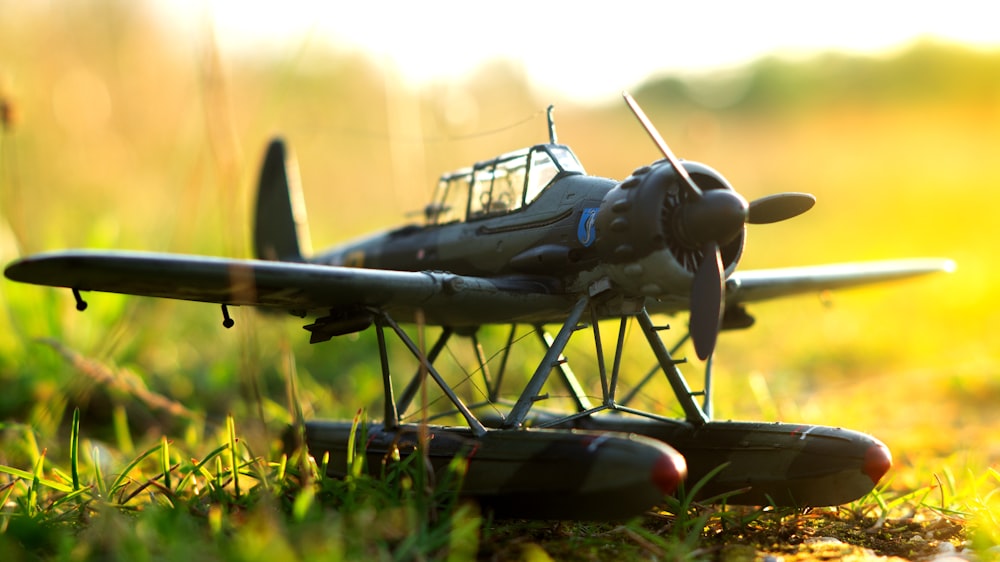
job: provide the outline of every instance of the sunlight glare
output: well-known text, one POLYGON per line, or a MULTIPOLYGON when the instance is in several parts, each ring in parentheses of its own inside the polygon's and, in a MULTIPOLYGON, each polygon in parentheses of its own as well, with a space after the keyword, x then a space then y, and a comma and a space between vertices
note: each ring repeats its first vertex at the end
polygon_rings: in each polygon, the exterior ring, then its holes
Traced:
POLYGON ((220 0, 157 1, 155 5, 184 27, 205 16, 210 17, 222 47, 241 51, 287 47, 294 50, 314 41, 338 48, 364 51, 417 87, 430 81, 460 79, 488 60, 505 59, 520 67, 535 87, 583 100, 613 95, 655 74, 702 72, 741 65, 766 55, 801 56, 827 50, 857 53, 877 53, 899 48, 916 40, 930 38, 981 47, 1000 47, 992 17, 985 17, 983 3, 961 0, 941 6, 899 2, 872 3, 853 0, 821 5, 791 1, 654 3, 637 1, 615 2, 613 9, 587 7, 565 2, 541 3, 511 0, 501 5, 439 0, 425 2, 321 3, 298 0, 283 2, 220 0))

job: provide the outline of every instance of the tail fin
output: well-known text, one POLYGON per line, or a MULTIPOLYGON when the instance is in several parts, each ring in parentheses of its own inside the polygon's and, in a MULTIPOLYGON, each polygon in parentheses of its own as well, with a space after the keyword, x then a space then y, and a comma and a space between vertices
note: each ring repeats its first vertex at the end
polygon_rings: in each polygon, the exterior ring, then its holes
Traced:
POLYGON ((281 138, 274 138, 269 144, 260 173, 257 198, 254 238, 256 256, 262 260, 303 261, 311 254, 308 226, 296 162, 281 138))

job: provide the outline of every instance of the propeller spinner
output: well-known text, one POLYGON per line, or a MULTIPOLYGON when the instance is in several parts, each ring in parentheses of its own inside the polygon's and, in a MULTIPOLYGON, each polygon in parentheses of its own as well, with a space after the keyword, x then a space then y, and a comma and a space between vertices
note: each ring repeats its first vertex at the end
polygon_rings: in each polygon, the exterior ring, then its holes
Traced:
POLYGON ((702 250, 703 256, 695 272, 690 294, 690 329, 697 356, 704 361, 713 353, 720 328, 725 298, 724 270, 720 247, 731 241, 741 233, 745 224, 768 224, 792 218, 810 209, 815 204, 815 197, 809 194, 792 192, 770 195, 749 203, 737 193, 728 189, 703 191, 676 157, 648 118, 631 95, 623 91, 623 98, 679 178, 681 186, 688 194, 687 201, 676 215, 671 226, 677 238, 686 246, 702 250))

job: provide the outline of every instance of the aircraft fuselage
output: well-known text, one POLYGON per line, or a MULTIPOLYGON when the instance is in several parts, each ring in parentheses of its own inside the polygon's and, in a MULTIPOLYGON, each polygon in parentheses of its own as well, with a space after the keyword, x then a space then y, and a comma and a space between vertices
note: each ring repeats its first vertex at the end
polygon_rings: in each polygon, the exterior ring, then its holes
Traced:
MULTIPOLYGON (((622 182, 586 175, 569 149, 560 145, 539 145, 441 177, 438 198, 426 208, 426 224, 411 224, 341 245, 309 260, 321 264, 410 271, 440 271, 476 277, 534 279, 552 293, 572 295, 609 291, 621 301, 607 310, 607 317, 637 311, 648 299, 659 302, 658 310, 669 312, 686 309, 693 274, 701 258, 701 248, 676 226, 685 195, 679 186, 673 169, 663 160, 638 168, 622 182), (532 178, 532 166, 545 167, 544 184, 532 178), (523 162, 527 171, 518 171, 523 162), (498 196, 499 184, 505 188, 498 196)), ((686 161, 685 168, 707 190, 733 190, 719 173, 701 164, 686 161)), ((743 228, 720 249, 726 274, 735 269, 743 248, 743 228)))

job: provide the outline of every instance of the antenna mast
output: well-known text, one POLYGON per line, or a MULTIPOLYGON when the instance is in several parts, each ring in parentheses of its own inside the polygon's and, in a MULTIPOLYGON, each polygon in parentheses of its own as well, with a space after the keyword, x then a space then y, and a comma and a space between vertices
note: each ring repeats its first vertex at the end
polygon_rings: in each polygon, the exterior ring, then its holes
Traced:
POLYGON ((549 134, 550 142, 552 144, 557 144, 557 137, 555 128, 553 112, 554 108, 554 105, 549 105, 547 109, 547 118, 549 134))

